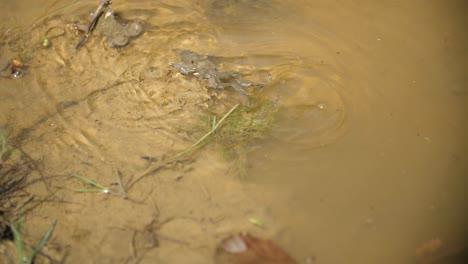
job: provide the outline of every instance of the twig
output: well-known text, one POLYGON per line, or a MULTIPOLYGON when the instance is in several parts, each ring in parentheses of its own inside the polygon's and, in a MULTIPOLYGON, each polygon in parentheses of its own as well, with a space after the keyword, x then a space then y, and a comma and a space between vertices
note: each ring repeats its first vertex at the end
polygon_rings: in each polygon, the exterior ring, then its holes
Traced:
POLYGON ((134 181, 132 176, 132 178, 127 185, 126 190, 127 188, 127 192, 137 183, 147 176, 159 171, 160 170, 173 166, 175 164, 177 164, 178 160, 174 159, 172 159, 168 161, 164 161, 163 163, 158 163, 148 168, 143 172, 138 175, 134 181))
POLYGON ((104 12, 103 9, 109 6, 113 2, 110 0, 106 0, 101 2, 94 13, 94 16, 92 20, 88 26, 83 36, 80 41, 76 46, 76 50, 79 50, 84 44, 89 37, 90 34, 95 28, 99 19, 104 12))
POLYGON ((120 171, 116 171, 116 175, 118 183, 122 198, 127 199, 127 194, 125 190, 121 179, 121 175, 120 171))
POLYGON ((195 143, 192 147, 196 146, 197 145, 210 135, 214 133, 216 130, 230 114, 240 105, 238 104, 236 104, 229 112, 225 114, 219 122, 213 127, 211 131, 206 134, 195 143))

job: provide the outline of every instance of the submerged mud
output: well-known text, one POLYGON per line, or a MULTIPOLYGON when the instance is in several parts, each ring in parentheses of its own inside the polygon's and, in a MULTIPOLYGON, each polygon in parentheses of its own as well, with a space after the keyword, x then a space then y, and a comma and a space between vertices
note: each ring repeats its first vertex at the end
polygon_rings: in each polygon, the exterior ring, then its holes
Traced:
MULTIPOLYGON (((188 148, 211 127, 204 125, 203 116, 217 114, 218 120, 235 104, 255 105, 255 101, 267 100, 273 106, 282 104, 271 90, 281 86, 287 74, 307 66, 291 56, 263 53, 215 54, 224 64, 220 66, 223 71, 241 72, 266 85, 263 89, 253 91, 256 96, 247 96, 230 89, 216 91, 201 81, 181 75, 169 65, 178 59, 177 49, 188 49, 205 54, 212 53, 217 45, 219 29, 207 16, 205 5, 172 2, 153 4, 145 3, 115 6, 116 13, 142 22, 144 33, 123 48, 115 49, 106 45, 109 39, 93 33, 79 51, 74 49, 81 37, 74 29, 75 20, 86 21, 86 12, 92 9, 90 4, 81 4, 66 12, 44 20, 27 31, 30 38, 37 39, 50 28, 63 29, 64 34, 52 39, 50 47, 31 49, 27 59, 27 74, 19 81, 1 80, 6 84, 24 92, 3 93, 11 98, 5 106, 10 112, 2 117, 2 124, 9 127, 9 138, 34 160, 43 178, 28 187, 28 194, 40 203, 40 210, 32 210, 26 216, 24 235, 34 240, 42 235, 51 219, 58 220, 55 235, 42 252, 50 259, 70 263, 81 262, 85 255, 91 262, 110 263, 152 263, 156 262, 173 263, 212 263, 217 242, 235 232, 251 230, 272 238, 280 226, 271 225, 266 231, 258 230, 247 221, 250 216, 269 221, 266 208, 253 200, 246 190, 248 186, 239 181, 238 174, 245 162, 232 155, 226 158, 214 148, 181 156, 176 155, 188 148), (71 176, 77 174, 96 182, 110 193, 80 193, 75 190, 91 188, 77 178, 71 176), (28 114, 24 114, 26 103, 28 114)), ((3 46, 15 53, 15 41, 3 46)), ((257 128, 244 127, 239 133, 249 133, 257 128)), ((224 137, 233 144, 235 139, 224 137)), ((15 257, 12 252, 6 259, 15 257)))

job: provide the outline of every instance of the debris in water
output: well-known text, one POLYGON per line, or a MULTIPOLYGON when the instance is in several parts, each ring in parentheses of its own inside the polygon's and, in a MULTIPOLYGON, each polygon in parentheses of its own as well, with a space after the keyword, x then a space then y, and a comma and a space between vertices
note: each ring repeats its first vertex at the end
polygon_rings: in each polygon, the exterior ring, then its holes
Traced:
POLYGON ((0 76, 7 78, 16 79, 21 78, 23 75, 23 70, 25 66, 25 64, 19 59, 14 59, 6 63, 2 69, 0 69, 0 76))
POLYGON ((224 250, 229 253, 241 253, 246 251, 247 250, 247 246, 243 239, 238 235, 235 235, 229 238, 224 241, 223 241, 221 245, 224 250))
POLYGON ((23 75, 23 71, 20 69, 18 69, 14 68, 14 70, 13 68, 11 72, 11 76, 13 79, 17 79, 22 77, 23 75))
POLYGON ((416 250, 417 264, 443 264, 447 263, 454 264, 465 264, 468 257, 468 243, 457 244, 445 245, 441 239, 437 238, 433 238, 421 244, 416 250))
POLYGON ((428 258, 432 256, 439 251, 442 245, 442 241, 438 238, 434 238, 429 240, 425 242, 420 246, 416 249, 416 255, 419 259, 423 259, 428 258))
POLYGON ((84 44, 89 37, 90 33, 95 29, 98 21, 104 12, 103 9, 109 6, 112 2, 111 0, 105 0, 107 1, 102 1, 98 6, 96 10, 93 14, 92 19, 79 43, 77 45, 75 50, 79 50, 84 44))
POLYGON ((65 35, 65 33, 66 33, 64 29, 60 27, 52 27, 48 29, 44 35, 38 46, 41 48, 45 49, 50 47, 52 44, 52 39, 65 35))
POLYGON ((265 240, 258 238, 246 233, 239 233, 241 234, 231 236, 223 240, 220 244, 215 255, 215 263, 218 264, 230 263, 235 264, 249 264, 253 263, 258 264, 294 264, 298 263, 271 240, 265 240))
POLYGON ((261 221, 255 218, 249 218, 248 221, 252 224, 260 228, 266 228, 264 223, 261 221))

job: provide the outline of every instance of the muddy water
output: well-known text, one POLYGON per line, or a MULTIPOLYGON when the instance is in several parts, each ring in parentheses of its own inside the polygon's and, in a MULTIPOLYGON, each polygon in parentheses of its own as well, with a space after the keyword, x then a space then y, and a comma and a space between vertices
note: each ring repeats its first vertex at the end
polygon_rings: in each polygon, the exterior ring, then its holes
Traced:
POLYGON ((67 1, 44 1, 36 3, 3 0, 1 15, 7 18, 2 25, 1 61, 21 53, 21 39, 14 34, 19 26, 28 52, 25 76, 18 80, 0 79, 0 126, 10 140, 33 160, 37 171, 31 176, 41 180, 28 188, 29 193, 43 202, 26 216, 26 230, 32 241, 38 241, 52 219, 58 219, 57 230, 44 252, 56 259, 66 257, 66 263, 82 263, 83 258, 95 263, 210 263, 217 243, 225 236, 243 230, 273 239, 301 262, 308 256, 315 256, 318 263, 415 263, 417 249, 433 238, 442 240, 440 254, 465 245, 467 235, 466 220, 467 126, 468 80, 466 76, 468 39, 464 12, 468 7, 463 1, 241 1, 113 1, 113 7, 126 19, 142 19, 146 33, 120 50, 108 48, 106 40, 94 34, 78 53, 73 50, 80 37, 66 29, 74 20, 87 21, 87 14, 96 7, 95 1, 82 1, 45 19, 44 15, 65 5, 67 1), (220 117, 236 103, 247 103, 247 98, 229 89, 215 95, 198 82, 175 73, 169 74, 169 63, 178 59, 174 49, 182 48, 217 56, 223 69, 240 71, 267 85, 254 98, 275 102, 278 110, 272 129, 248 149, 243 177, 236 175, 238 162, 226 159, 216 147, 208 145, 195 156, 174 159, 175 154, 189 147, 210 128, 200 123, 200 116, 214 107, 220 117), (115 193, 119 174, 129 199, 113 195, 75 193, 76 189, 87 187, 71 176, 74 172, 84 175, 112 188, 115 193), (56 37, 51 37, 52 46, 47 50, 35 46, 51 27, 56 37), (248 218, 260 219, 265 226, 264 230, 249 223, 248 218))

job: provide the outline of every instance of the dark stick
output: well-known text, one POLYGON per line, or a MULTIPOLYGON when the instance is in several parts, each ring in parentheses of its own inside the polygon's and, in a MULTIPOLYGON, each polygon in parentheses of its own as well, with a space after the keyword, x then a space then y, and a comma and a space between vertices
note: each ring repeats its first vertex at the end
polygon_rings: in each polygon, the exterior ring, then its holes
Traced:
POLYGON ((79 50, 84 44, 89 37, 90 34, 95 28, 99 19, 104 12, 103 9, 109 6, 113 2, 110 0, 105 0, 100 3, 95 12, 92 20, 88 26, 83 36, 80 41, 76 46, 76 50, 79 50))

